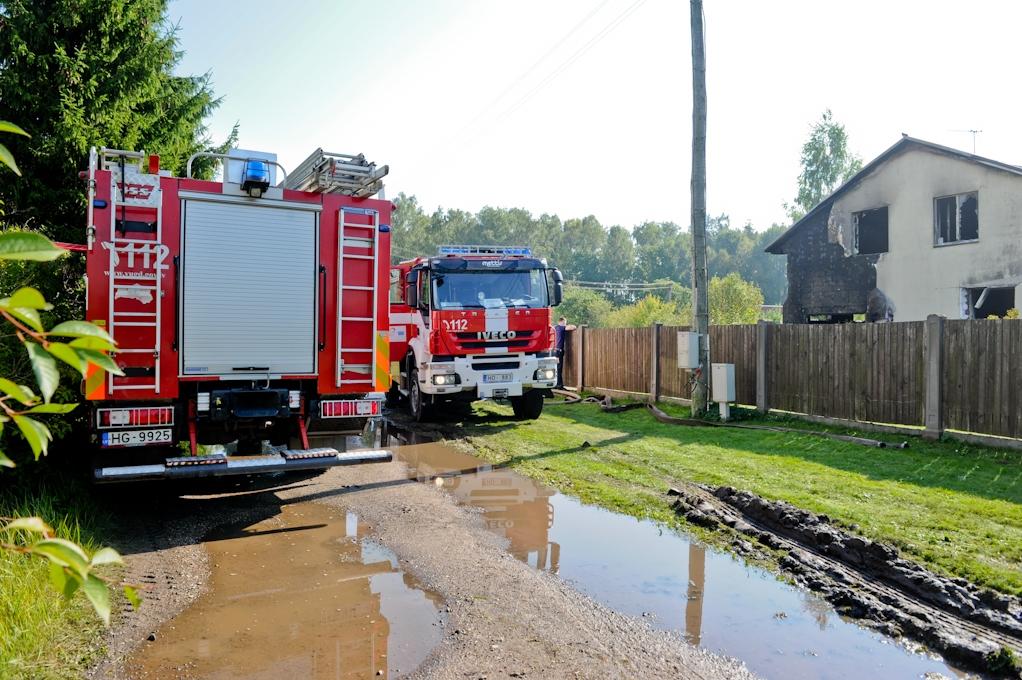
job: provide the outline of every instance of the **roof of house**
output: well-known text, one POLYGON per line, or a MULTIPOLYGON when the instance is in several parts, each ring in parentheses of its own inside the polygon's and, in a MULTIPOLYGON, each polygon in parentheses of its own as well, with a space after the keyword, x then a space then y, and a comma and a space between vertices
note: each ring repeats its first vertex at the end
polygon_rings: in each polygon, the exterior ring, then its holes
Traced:
POLYGON ((822 212, 829 209, 835 200, 852 189, 865 178, 893 157, 912 149, 921 149, 989 167, 989 168, 1022 176, 1022 167, 1005 163, 923 140, 904 135, 901 139, 870 162, 811 210, 766 248, 766 252, 777 254, 784 254, 783 245, 793 236, 822 212))

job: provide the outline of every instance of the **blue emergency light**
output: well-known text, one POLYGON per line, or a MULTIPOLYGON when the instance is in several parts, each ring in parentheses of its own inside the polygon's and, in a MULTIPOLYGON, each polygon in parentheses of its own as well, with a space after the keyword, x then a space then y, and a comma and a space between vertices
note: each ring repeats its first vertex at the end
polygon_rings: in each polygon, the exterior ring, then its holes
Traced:
POLYGON ((242 181, 241 186, 244 191, 248 192, 251 197, 258 198, 270 187, 270 171, 268 163, 264 161, 251 159, 245 161, 242 173, 242 181))
POLYGON ((531 248, 527 247, 501 246, 455 245, 445 245, 438 248, 440 255, 495 255, 518 256, 532 256, 531 248))

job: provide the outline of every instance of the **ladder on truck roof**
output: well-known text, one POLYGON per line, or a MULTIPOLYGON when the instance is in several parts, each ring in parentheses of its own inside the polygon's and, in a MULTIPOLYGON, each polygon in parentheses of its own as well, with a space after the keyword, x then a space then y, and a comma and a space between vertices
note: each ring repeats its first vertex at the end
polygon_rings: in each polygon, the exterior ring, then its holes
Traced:
POLYGON ((353 155, 326 152, 320 147, 286 177, 282 185, 287 189, 320 193, 336 193, 361 198, 369 198, 383 189, 382 179, 389 173, 389 167, 385 165, 380 167, 366 160, 363 154, 353 155))
POLYGON ((111 394, 121 391, 148 390, 158 394, 160 389, 160 349, 162 325, 161 311, 163 295, 162 271, 168 268, 166 261, 170 249, 162 242, 162 194, 159 175, 143 173, 140 166, 145 154, 103 148, 90 161, 93 177, 97 166, 110 171, 110 241, 102 244, 108 251, 108 332, 118 346, 116 354, 149 355, 153 366, 123 365, 124 377, 107 373, 108 388, 111 394), (149 234, 152 238, 133 238, 129 234, 149 234), (127 219, 126 208, 131 208, 134 219, 127 219), (139 219, 139 212, 146 213, 151 220, 139 219), (145 339, 152 334, 152 344, 145 339), (143 377, 145 382, 134 382, 143 377))
POLYGON ((370 385, 370 391, 375 382, 375 368, 377 361, 378 328, 377 309, 378 282, 379 214, 378 210, 343 206, 339 212, 338 246, 337 347, 335 382, 337 387, 353 384, 370 385), (359 261, 369 262, 372 279, 371 286, 345 284, 346 264, 353 265, 359 261), (345 316, 343 311, 346 294, 368 297, 368 305, 360 308, 368 310, 369 316, 345 316), (350 337, 364 337, 366 329, 370 331, 368 347, 351 345, 350 337), (367 363, 361 358, 350 362, 345 360, 345 355, 353 354, 370 359, 367 363), (367 377, 345 378, 344 373, 354 373, 367 377), (363 221, 351 221, 353 216, 360 216, 363 221))

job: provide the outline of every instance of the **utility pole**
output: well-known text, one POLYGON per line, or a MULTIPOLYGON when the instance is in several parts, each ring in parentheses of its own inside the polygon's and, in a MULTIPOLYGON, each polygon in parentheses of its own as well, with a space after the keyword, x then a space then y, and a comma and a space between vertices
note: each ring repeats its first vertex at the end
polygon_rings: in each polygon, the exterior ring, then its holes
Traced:
POLYGON ((707 102, 705 76, 706 71, 702 0, 690 0, 692 56, 693 112, 691 195, 691 220, 693 256, 694 329, 699 335, 699 374, 692 393, 692 414, 699 415, 705 413, 708 407, 708 387, 710 378, 709 349, 709 315, 706 252, 706 130, 707 102))

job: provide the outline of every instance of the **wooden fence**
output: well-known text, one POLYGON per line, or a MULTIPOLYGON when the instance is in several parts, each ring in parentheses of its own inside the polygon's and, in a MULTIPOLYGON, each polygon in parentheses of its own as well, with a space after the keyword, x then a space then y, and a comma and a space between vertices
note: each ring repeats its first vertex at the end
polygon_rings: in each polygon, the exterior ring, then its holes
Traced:
MULTIPOLYGON (((824 325, 759 324, 710 327, 711 361, 735 364, 737 403, 821 417, 924 428, 929 435, 938 436, 944 429, 1022 439, 1022 320, 947 321, 933 316, 925 322, 824 325)), ((677 332, 688 328, 657 326, 646 328, 608 329, 581 329, 570 334, 565 360, 565 384, 590 390, 625 393, 640 397, 689 399, 691 392, 691 372, 677 368, 677 332)))

